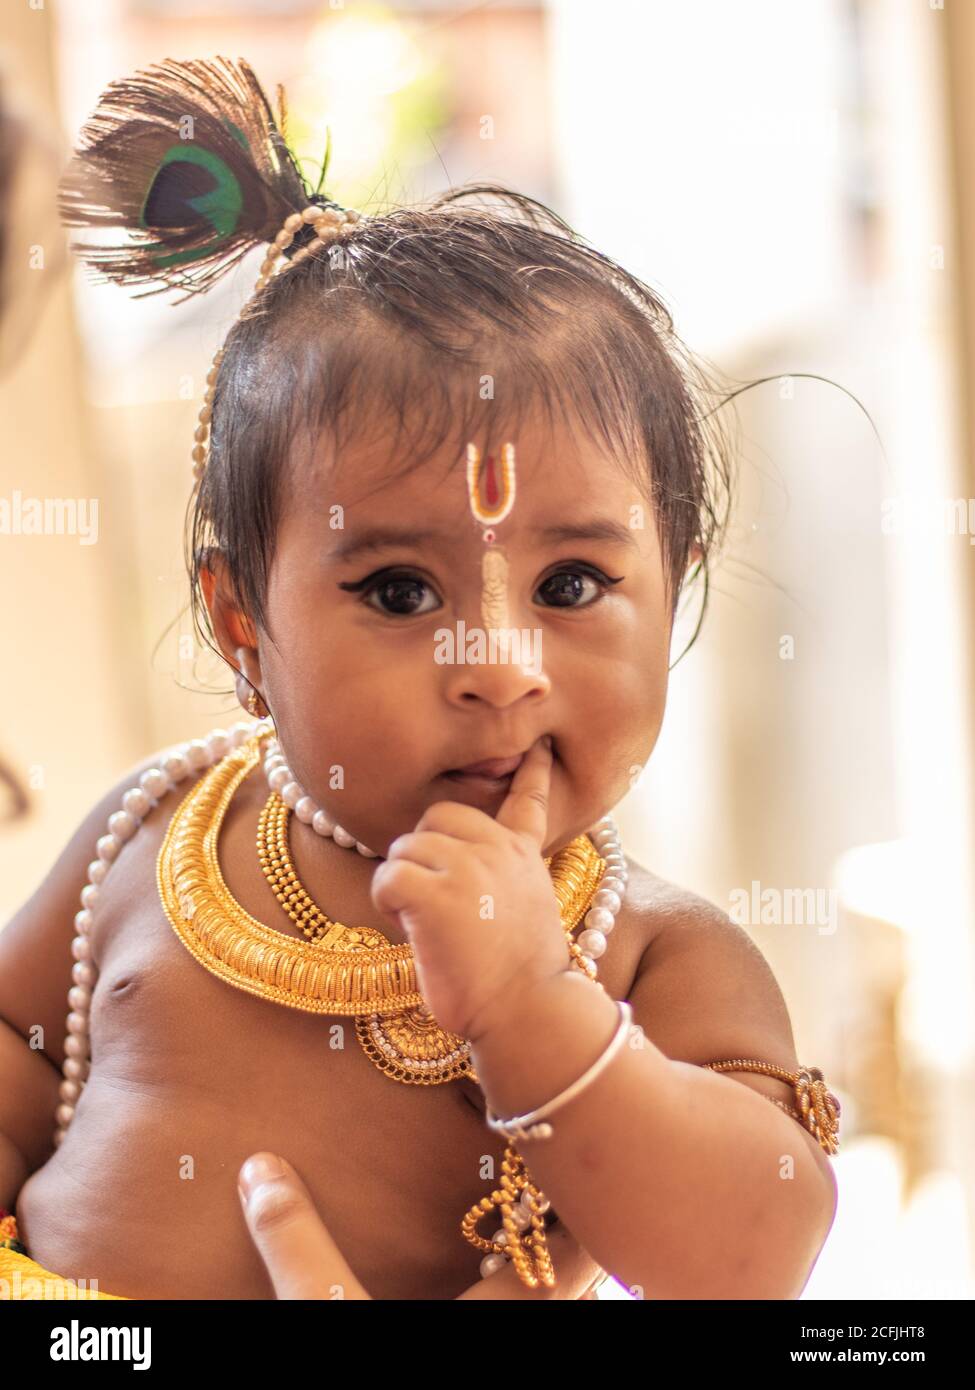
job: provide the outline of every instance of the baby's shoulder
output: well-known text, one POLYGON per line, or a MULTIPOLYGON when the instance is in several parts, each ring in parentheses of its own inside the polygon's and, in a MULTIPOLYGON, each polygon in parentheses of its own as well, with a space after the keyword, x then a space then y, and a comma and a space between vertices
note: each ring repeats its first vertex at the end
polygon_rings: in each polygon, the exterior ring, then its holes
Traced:
MULTIPOLYGON (((88 936, 90 953, 98 960, 97 941, 103 929, 105 901, 118 896, 134 858, 132 845, 142 850, 144 837, 166 822, 183 794, 222 748, 235 746, 253 727, 244 723, 227 731, 215 730, 205 739, 188 741, 147 755, 98 794, 55 857, 43 881, 0 931, 0 1018, 26 1037, 40 1024, 46 1055, 59 1070, 63 1062, 65 1001, 71 988, 80 932, 88 936), (135 834, 144 824, 152 829, 135 834)), ((143 864, 138 891, 145 897, 143 864)))
POLYGON ((696 1062, 736 1057, 763 1058, 793 1071, 797 1065, 791 1023, 783 994, 769 963, 751 936, 713 901, 665 879, 629 860, 628 898, 645 943, 633 983, 634 1007, 653 1019, 652 1041, 670 1056, 696 1062))
POLYGON ((254 733, 255 725, 242 721, 229 729, 217 728, 202 737, 191 738, 146 756, 113 790, 102 806, 115 805, 102 831, 106 838, 105 870, 98 888, 98 908, 92 924, 92 945, 96 962, 130 917, 133 900, 144 900, 147 885, 155 882, 156 857, 176 809, 210 768, 254 733))
POLYGON ((626 900, 629 911, 640 926, 644 942, 640 973, 649 966, 649 953, 654 947, 654 966, 667 954, 685 946, 693 939, 700 944, 705 936, 711 938, 745 936, 724 910, 706 898, 652 872, 627 855, 626 860, 629 873, 626 891, 626 900))

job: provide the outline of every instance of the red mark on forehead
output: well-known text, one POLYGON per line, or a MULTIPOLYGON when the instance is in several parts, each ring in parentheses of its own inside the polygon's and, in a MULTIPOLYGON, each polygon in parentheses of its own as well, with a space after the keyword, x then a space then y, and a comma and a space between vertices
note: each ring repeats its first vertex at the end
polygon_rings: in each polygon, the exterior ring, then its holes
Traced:
POLYGON ((492 455, 488 454, 485 463, 485 476, 484 489, 485 501, 489 507, 495 507, 499 500, 500 494, 494 459, 492 455))

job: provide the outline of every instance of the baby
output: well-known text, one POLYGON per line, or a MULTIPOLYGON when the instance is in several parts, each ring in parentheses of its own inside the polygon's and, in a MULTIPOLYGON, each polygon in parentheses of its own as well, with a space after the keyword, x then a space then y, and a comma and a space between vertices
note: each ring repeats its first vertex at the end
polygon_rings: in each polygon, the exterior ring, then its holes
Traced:
POLYGON ((104 97, 64 188, 69 221, 133 229, 138 239, 88 253, 116 281, 202 289, 257 241, 271 242, 255 294, 216 358, 197 432, 188 553, 194 615, 236 675, 237 698, 256 720, 144 759, 94 805, 36 892, 0 935, 0 1205, 15 1211, 0 1273, 59 1271, 121 1298, 266 1299, 275 1293, 242 1218, 235 1177, 248 1154, 273 1149, 293 1164, 354 1276, 372 1299, 581 1298, 609 1272, 642 1298, 797 1298, 827 1237, 835 1206, 835 1105, 818 1072, 799 1069, 787 1010, 767 962, 725 913, 623 856, 609 816, 653 751, 664 713, 673 620, 688 568, 706 564, 719 537, 722 452, 702 422, 694 374, 655 295, 532 200, 489 185, 376 217, 350 215, 304 187, 262 92, 245 63, 161 64, 104 97), (502 209, 462 205, 473 192, 494 196, 502 209))

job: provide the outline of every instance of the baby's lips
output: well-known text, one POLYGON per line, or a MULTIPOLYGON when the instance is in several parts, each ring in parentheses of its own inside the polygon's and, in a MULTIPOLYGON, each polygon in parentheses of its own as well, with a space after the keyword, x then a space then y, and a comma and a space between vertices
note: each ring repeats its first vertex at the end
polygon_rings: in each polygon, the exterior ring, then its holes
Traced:
POLYGON ((547 747, 554 753, 552 736, 547 734, 537 739, 524 753, 507 757, 486 759, 460 767, 448 769, 444 775, 454 775, 481 776, 500 779, 514 774, 522 765, 527 757, 539 747, 547 747))
POLYGON ((521 764, 526 755, 522 754, 514 757, 486 760, 455 769, 450 770, 464 775, 479 775, 499 778, 514 773, 521 764))

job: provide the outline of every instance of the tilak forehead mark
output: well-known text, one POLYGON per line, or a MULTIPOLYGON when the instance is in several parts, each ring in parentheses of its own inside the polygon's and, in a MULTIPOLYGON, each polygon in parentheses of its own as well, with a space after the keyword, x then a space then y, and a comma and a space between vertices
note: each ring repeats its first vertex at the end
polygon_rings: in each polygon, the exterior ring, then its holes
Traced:
POLYGON ((496 528, 512 511, 516 494, 515 445, 509 442, 502 445, 500 474, 490 453, 482 463, 480 451, 474 443, 468 443, 466 476, 470 509, 474 518, 484 529, 482 535, 486 547, 482 555, 482 584, 481 611, 485 629, 506 629, 510 626, 508 612, 508 565, 505 550, 496 544, 496 528))

